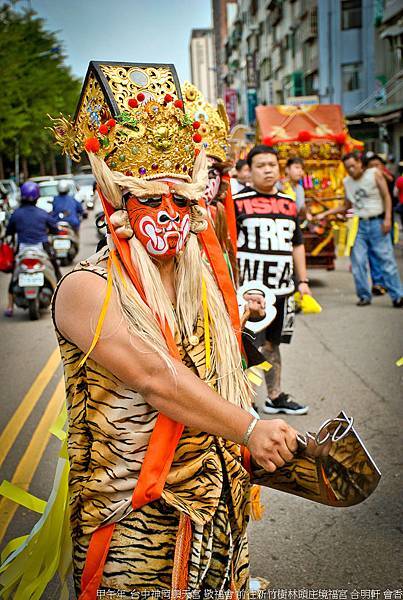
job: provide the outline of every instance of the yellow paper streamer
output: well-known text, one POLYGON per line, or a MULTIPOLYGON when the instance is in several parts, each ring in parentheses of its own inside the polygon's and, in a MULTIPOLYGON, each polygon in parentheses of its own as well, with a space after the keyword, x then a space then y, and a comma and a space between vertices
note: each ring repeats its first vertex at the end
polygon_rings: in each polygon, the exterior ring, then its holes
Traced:
MULTIPOLYGON (((68 498, 68 483, 69 465, 67 449, 67 440, 62 443, 52 491, 47 503, 36 498, 27 492, 5 482, 2 485, 5 495, 31 509, 43 513, 30 534, 10 541, 1 555, 0 582, 3 600, 40 600, 47 586, 57 572, 59 573, 61 589, 58 597, 62 600, 68 600, 69 595, 66 581, 71 565, 72 556, 68 498)), ((60 413, 51 429, 60 430, 64 427, 68 412, 64 409, 60 413)))
POLYGON ((65 424, 67 420, 67 408, 65 402, 56 420, 53 425, 49 428, 49 432, 56 436, 59 440, 63 441, 67 435, 63 428, 64 428, 65 424))
POLYGON ((255 385, 258 386, 262 385, 263 381, 263 380, 260 376, 256 375, 253 371, 249 370, 247 372, 247 376, 250 381, 255 385))
POLYGON ((304 314, 316 314, 321 312, 322 308, 318 302, 311 296, 307 294, 301 297, 300 292, 296 292, 294 295, 295 302, 301 309, 304 314))
POLYGON ((123 274, 121 266, 119 260, 117 259, 116 252, 114 249, 110 254, 113 263, 118 272, 120 278, 125 289, 127 289, 127 282, 123 274))
POLYGON ((91 353, 95 347, 99 339, 111 296, 112 290, 112 282, 111 259, 109 256, 108 263, 108 271, 107 286, 106 293, 104 301, 98 321, 94 337, 88 351, 80 362, 79 364, 79 368, 84 365, 88 357, 91 353))
POLYGON ((255 365, 255 368, 261 369, 267 372, 272 368, 272 365, 267 361, 263 361, 263 362, 257 365, 255 365))
POLYGON ((402 357, 396 361, 396 366, 400 367, 403 366, 403 357, 402 357))
POLYGON ((13 484, 8 481, 4 480, 0 486, 0 494, 6 498, 15 502, 28 509, 38 513, 42 515, 46 507, 46 502, 39 498, 13 484))
MULTIPOLYGON (((71 562, 71 540, 69 522, 68 499, 68 482, 69 464, 66 459, 59 458, 52 492, 43 514, 28 536, 20 539, 20 545, 17 540, 13 540, 14 549, 0 566, 0 583, 4 600, 38 600, 42 598, 45 589, 57 571, 62 560, 71 562)), ((65 598, 65 586, 63 584, 63 593, 65 598)), ((69 567, 65 568, 66 574, 69 567)))
POLYGON ((393 225, 393 242, 395 245, 398 244, 399 240, 399 235, 400 237, 399 230, 399 226, 397 221, 395 221, 393 225))
POLYGON ((202 299, 204 322, 204 337, 205 341, 206 363, 206 370, 209 371, 211 366, 211 348, 210 341, 209 318, 209 314, 207 302, 207 297, 206 284, 204 278, 202 280, 202 299))
POLYGON ((358 231, 359 225, 359 216, 354 216, 348 220, 347 228, 348 228, 347 240, 345 250, 345 256, 350 256, 351 250, 355 242, 358 231))
POLYGON ((1 563, 3 563, 11 553, 15 551, 28 537, 28 535, 25 535, 20 537, 10 540, 10 542, 6 545, 1 554, 1 563))

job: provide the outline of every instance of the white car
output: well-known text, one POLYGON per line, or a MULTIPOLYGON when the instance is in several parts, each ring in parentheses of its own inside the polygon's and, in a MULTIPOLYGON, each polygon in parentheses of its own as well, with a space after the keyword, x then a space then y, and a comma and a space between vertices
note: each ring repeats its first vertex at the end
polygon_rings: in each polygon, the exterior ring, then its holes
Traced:
POLYGON ((13 179, 4 179, 0 180, 0 184, 2 184, 6 191, 10 208, 13 210, 18 207, 20 199, 20 192, 19 188, 16 184, 13 179))
POLYGON ((85 207, 89 208, 93 208, 94 204, 94 192, 93 190, 95 179, 93 175, 89 173, 90 174, 80 174, 74 176, 74 182, 76 183, 78 190, 78 198, 85 207))
POLYGON ((53 209, 53 201, 54 197, 59 195, 58 190, 58 186, 62 181, 65 182, 69 185, 69 195, 73 196, 76 200, 81 201, 77 187, 73 179, 60 179, 53 178, 43 181, 37 181, 40 189, 40 196, 37 202, 37 206, 43 209, 47 212, 51 212, 53 209))

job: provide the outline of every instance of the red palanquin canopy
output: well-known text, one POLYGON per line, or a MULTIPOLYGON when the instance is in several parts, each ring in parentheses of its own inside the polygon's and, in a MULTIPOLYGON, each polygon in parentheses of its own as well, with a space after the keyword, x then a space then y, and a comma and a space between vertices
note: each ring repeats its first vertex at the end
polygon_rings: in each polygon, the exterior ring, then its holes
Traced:
POLYGON ((341 107, 337 104, 322 104, 318 105, 274 105, 260 106, 256 107, 257 127, 257 139, 272 146, 280 142, 284 143, 291 142, 308 142, 312 140, 324 140, 331 141, 343 146, 348 140, 356 148, 362 148, 363 144, 357 140, 353 140, 348 134, 341 107))

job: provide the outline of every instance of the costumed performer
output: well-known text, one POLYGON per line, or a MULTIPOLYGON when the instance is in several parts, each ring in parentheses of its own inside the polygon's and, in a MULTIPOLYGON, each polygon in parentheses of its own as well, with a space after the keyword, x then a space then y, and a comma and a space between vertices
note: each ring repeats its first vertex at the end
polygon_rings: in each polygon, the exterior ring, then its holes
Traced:
POLYGON ((109 246, 79 265, 62 280, 55 295, 53 315, 64 366, 68 412, 69 481, 75 588, 80 599, 96 598, 99 590, 134 592, 166 590, 173 592, 219 590, 235 593, 248 590, 249 566, 246 533, 249 496, 249 475, 242 462, 241 444, 249 449, 244 452, 271 473, 291 459, 297 447, 296 431, 282 420, 259 421, 249 414, 250 392, 242 369, 237 334, 239 321, 233 289, 218 241, 198 202, 206 189, 207 167, 204 152, 194 153, 202 146, 185 112, 174 68, 170 65, 91 63, 73 125, 62 118, 56 123, 55 133, 64 150, 76 158, 86 148, 110 226, 109 246), (209 260, 210 267, 202 258, 198 237, 209 260))

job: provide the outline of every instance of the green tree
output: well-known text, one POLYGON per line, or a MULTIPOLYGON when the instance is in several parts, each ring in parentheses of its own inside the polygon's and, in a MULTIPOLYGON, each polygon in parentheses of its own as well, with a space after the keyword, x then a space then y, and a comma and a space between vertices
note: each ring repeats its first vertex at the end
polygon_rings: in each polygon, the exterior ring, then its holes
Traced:
POLYGON ((43 20, 37 16, 35 12, 26 10, 17 11, 8 4, 3 4, 0 8, 0 69, 2 84, 2 90, 0 96, 0 154, 12 161, 17 143, 21 157, 32 165, 37 164, 54 152, 55 148, 51 133, 46 128, 50 124, 47 114, 58 115, 58 113, 71 114, 75 107, 80 89, 80 82, 72 76, 69 69, 65 64, 65 57, 55 33, 46 31, 43 20))

